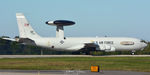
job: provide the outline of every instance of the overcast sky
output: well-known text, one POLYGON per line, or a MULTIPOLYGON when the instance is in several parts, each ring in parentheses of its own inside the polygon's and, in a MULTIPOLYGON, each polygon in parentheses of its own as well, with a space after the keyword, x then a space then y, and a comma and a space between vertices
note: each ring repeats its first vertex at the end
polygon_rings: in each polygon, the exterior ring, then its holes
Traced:
POLYGON ((76 24, 72 26, 65 27, 65 36, 72 37, 72 36, 77 37, 89 37, 102 36, 123 37, 133 37, 141 39, 149 40, 150 42, 150 0, 0 0, 0 36, 6 35, 11 37, 15 37, 18 33, 18 29, 15 15, 19 12, 20 13, 24 13, 24 14, 27 18, 32 26, 39 35, 49 37, 55 37, 55 33, 56 27, 54 26, 49 26, 45 24, 46 21, 51 20, 60 20, 58 19, 65 20, 71 20, 76 22, 76 24))

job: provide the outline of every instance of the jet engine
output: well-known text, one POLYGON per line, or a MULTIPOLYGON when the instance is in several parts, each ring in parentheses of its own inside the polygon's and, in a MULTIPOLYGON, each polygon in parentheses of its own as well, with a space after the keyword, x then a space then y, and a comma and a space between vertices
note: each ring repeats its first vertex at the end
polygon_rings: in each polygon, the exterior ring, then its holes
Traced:
POLYGON ((99 44, 97 48, 96 46, 96 50, 99 50, 107 52, 111 52, 115 51, 115 47, 114 47, 110 45, 103 44, 101 45, 99 44))

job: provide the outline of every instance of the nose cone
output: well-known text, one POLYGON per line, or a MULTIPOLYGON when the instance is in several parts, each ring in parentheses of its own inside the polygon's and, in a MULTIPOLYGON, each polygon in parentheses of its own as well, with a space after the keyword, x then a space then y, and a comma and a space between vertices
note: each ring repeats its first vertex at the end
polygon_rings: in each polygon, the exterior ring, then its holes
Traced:
POLYGON ((145 43, 141 43, 142 48, 140 49, 142 50, 148 45, 145 43))
POLYGON ((142 45, 145 47, 148 45, 145 43, 142 45))

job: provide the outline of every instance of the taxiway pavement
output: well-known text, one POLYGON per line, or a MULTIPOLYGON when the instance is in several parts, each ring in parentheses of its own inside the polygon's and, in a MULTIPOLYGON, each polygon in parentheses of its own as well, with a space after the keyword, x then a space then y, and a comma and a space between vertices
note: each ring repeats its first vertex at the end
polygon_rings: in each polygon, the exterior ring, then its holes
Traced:
POLYGON ((51 57, 150 57, 150 55, 111 55, 99 56, 85 55, 0 55, 0 58, 38 58, 51 57))
POLYGON ((125 71, 107 71, 95 72, 91 72, 87 70, 83 71, 85 70, 44 70, 40 71, 36 70, 0 70, 0 75, 150 75, 150 73, 148 72, 139 72, 125 71))

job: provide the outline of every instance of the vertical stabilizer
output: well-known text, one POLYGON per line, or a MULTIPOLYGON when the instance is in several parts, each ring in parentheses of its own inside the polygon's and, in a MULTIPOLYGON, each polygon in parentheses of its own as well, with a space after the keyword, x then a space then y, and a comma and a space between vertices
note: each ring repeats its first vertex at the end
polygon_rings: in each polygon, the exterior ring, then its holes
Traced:
POLYGON ((31 26, 23 14, 24 13, 16 13, 16 16, 19 30, 19 35, 20 33, 19 37, 22 38, 36 38, 40 37, 32 28, 31 26))

